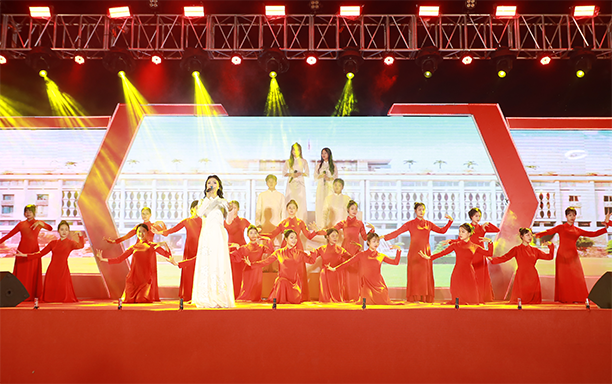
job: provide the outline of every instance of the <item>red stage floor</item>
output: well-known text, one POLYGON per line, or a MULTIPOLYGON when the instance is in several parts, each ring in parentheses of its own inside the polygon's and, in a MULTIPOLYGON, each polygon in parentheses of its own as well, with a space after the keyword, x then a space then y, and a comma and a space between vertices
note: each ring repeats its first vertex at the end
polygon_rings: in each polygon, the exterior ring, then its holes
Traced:
POLYGON ((119 312, 114 301, 85 301, 77 304, 43 304, 39 310, 31 309, 32 303, 0 309, 0 382, 11 382, 460 382, 467 383, 500 382, 579 383, 612 381, 612 311, 595 308, 587 310, 581 305, 554 305, 525 306, 521 311, 507 304, 468 306, 455 310, 453 306, 437 304, 410 304, 362 309, 357 305, 347 304, 325 305, 315 303, 281 306, 273 311, 268 304, 239 305, 236 309, 201 310, 189 305, 179 312, 177 300, 152 304, 128 304, 119 312))

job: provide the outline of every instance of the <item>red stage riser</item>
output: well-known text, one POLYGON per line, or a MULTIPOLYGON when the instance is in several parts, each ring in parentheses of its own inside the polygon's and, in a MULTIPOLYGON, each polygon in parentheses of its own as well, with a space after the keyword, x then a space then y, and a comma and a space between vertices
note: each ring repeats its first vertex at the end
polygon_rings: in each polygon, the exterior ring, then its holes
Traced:
POLYGON ((357 310, 279 309, 275 311, 262 309, 157 311, 133 305, 121 311, 93 309, 5 309, 1 311, 1 382, 465 382, 612 382, 612 310, 589 310, 571 307, 533 309, 433 308, 400 308, 357 310))

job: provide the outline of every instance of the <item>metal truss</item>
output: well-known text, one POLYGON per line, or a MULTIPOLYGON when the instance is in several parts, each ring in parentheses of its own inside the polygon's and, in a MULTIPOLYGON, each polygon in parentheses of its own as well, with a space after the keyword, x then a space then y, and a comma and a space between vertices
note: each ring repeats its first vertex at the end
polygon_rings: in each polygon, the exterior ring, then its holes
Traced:
POLYGON ((166 59, 180 59, 186 48, 200 48, 208 52, 211 59, 229 59, 233 53, 239 53, 246 59, 256 59, 265 48, 279 48, 292 60, 304 59, 308 53, 316 53, 321 60, 335 60, 343 49, 350 47, 359 48, 365 60, 378 60, 391 51, 397 59, 414 59, 419 48, 436 45, 444 59, 458 59, 464 51, 469 51, 478 59, 486 58, 499 47, 506 47, 516 53, 518 59, 532 59, 544 51, 554 58, 565 58, 574 46, 590 47, 598 58, 612 59, 612 15, 602 15, 586 19, 576 19, 569 15, 522 15, 510 20, 499 20, 488 14, 458 14, 426 19, 413 15, 364 15, 353 19, 332 15, 290 15, 272 20, 264 15, 230 15, 214 14, 194 19, 178 14, 149 14, 135 15, 127 19, 110 19, 106 15, 92 14, 57 14, 48 20, 32 18, 28 15, 6 14, 2 16, 0 51, 12 58, 23 58, 35 47, 49 47, 65 60, 78 54, 90 59, 99 59, 112 48, 124 48, 132 52, 135 58, 146 59, 155 54, 161 54, 166 59))

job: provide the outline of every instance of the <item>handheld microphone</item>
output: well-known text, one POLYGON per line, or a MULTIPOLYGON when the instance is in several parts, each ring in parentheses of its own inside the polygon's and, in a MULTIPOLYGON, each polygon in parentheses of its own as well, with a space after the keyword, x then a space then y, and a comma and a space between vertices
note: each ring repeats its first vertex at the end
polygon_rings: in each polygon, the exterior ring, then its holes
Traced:
POLYGON ((273 298, 273 302, 272 309, 276 309, 277 305, 277 299, 275 298, 273 298))
POLYGON ((590 302, 588 298, 587 298, 585 303, 586 305, 586 309, 589 309, 590 311, 590 302))
POLYGON ((518 309, 521 310, 522 308, 522 303, 521 298, 518 298, 518 309))
POLYGON ((179 309, 179 310, 183 310, 184 308, 184 303, 183 298, 180 298, 179 309))
POLYGON ((366 298, 363 298, 362 303, 362 309, 366 309, 366 298))
POLYGON ((39 301, 37 297, 34 300, 34 305, 33 309, 39 309, 39 301))
POLYGON ((213 189, 213 187, 208 187, 210 188, 207 188, 205 192, 207 193, 212 191, 213 189))
POLYGON ((122 298, 119 298, 118 303, 118 308, 116 309, 121 310, 122 308, 122 298))
POLYGON ((455 309, 459 309, 459 298, 455 298, 455 309))

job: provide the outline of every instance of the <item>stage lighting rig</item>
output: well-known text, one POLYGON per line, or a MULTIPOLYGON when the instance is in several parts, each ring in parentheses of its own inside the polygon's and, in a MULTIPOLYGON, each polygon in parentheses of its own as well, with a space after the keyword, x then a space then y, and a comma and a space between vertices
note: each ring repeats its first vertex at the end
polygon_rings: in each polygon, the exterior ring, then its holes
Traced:
POLYGON ((199 18, 204 17, 205 13, 204 12, 204 7, 202 6, 185 6, 184 9, 184 17, 187 18, 199 18))
POLYGON ((574 47, 570 55, 570 61, 578 78, 584 77, 591 69, 596 59, 595 54, 591 51, 590 47, 574 47))
POLYGON ((155 53, 151 58, 151 62, 156 65, 158 65, 162 63, 163 59, 163 55, 159 54, 161 53, 155 53))
POLYGON ((465 3, 465 7, 468 12, 470 12, 474 10, 476 6, 477 2, 477 0, 466 0, 465 3))
POLYGON ((289 63, 286 57, 286 55, 277 48, 270 49, 266 49, 260 54, 258 58, 258 62, 260 66, 267 74, 271 75, 272 71, 273 73, 278 74, 286 72, 289 68, 289 63))
POLYGON ((461 63, 465 65, 469 65, 473 63, 474 59, 474 57, 471 53, 467 52, 466 52, 462 54, 460 59, 461 63))
POLYGON ((495 64, 495 66, 498 77, 503 78, 511 71, 513 67, 513 63, 516 58, 516 54, 505 47, 501 47, 503 48, 499 48, 493 53, 492 58, 495 64))
POLYGON ((157 8, 159 4, 158 5, 159 0, 149 0, 149 7, 153 9, 156 9, 157 8))
POLYGON ((121 7, 113 7, 108 9, 108 17, 112 19, 123 19, 130 18, 131 14, 129 6, 123 6, 121 7))
POLYGON ((135 69, 136 64, 132 54, 127 50, 119 48, 114 48, 107 52, 104 56, 103 60, 103 64, 104 68, 111 72, 116 73, 122 71, 129 73, 135 69))
POLYGON ((208 56, 203 50, 195 48, 188 48, 184 51, 180 66, 180 68, 184 71, 188 73, 193 73, 194 71, 203 72, 204 68, 208 62, 208 56))
POLYGON ((517 6, 496 6, 495 18, 500 19, 513 19, 518 17, 517 10, 517 6))
POLYGON ((316 54, 314 53, 308 53, 306 57, 306 63, 311 66, 316 64, 318 62, 318 58, 316 54))
POLYGON ((233 65, 237 66, 241 64, 243 59, 241 55, 239 53, 235 53, 231 55, 230 61, 233 65))
POLYGON ((317 12, 320 8, 320 1, 316 0, 311 0, 309 3, 310 8, 312 12, 312 13, 316 14, 317 12))
POLYGON ((594 5, 588 5, 586 6, 575 6, 573 10, 573 15, 574 19, 579 19, 592 18, 598 15, 599 13, 599 7, 594 5))
POLYGON ((5 55, 0 55, 0 66, 1 64, 5 64, 7 63, 7 59, 5 55))
POLYGON ((81 55, 76 55, 74 58, 75 63, 81 65, 85 63, 85 57, 81 55))
POLYGON ((549 65, 552 61, 552 59, 551 54, 547 53, 540 53, 537 57, 538 62, 542 65, 545 66, 549 65))
POLYGON ((353 47, 349 47, 344 49, 340 54, 338 58, 338 63, 342 69, 345 75, 350 79, 358 72, 359 68, 363 62, 363 58, 358 48, 353 47))
POLYGON ((439 65, 442 61, 442 56, 441 56, 437 47, 424 47, 417 53, 416 63, 420 68, 423 74, 427 78, 431 78, 437 69, 439 65))
POLYGON ((31 52, 27 54, 26 59, 26 64, 33 69, 37 71, 44 70, 48 70, 54 67, 59 63, 59 59, 55 53, 50 48, 46 47, 40 47, 40 46, 31 50, 31 52))
POLYGON ((393 65, 395 61, 395 57, 393 53, 391 52, 387 52, 383 57, 383 63, 388 66, 389 66, 393 65))
POLYGON ((49 7, 29 7, 30 15, 31 18, 43 19, 47 20, 51 18, 51 8, 49 7))

